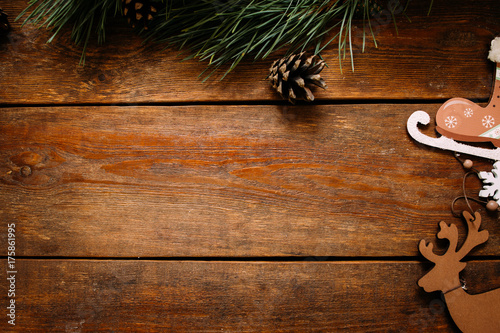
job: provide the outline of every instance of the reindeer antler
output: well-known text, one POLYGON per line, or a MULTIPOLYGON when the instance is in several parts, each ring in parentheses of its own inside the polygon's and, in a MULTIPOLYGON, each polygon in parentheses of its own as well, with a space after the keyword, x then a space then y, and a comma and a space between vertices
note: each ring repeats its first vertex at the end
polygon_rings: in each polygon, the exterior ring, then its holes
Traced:
POLYGON ((460 250, 457 251, 458 237, 458 230, 455 224, 448 225, 442 220, 439 225, 440 229, 437 235, 438 238, 443 239, 448 239, 450 244, 445 254, 441 255, 438 255, 433 252, 433 243, 426 244, 426 240, 421 240, 419 244, 419 249, 421 253, 425 258, 434 263, 451 260, 457 261, 457 262, 464 258, 474 247, 485 242, 488 238, 488 231, 484 230, 478 231, 481 223, 481 216, 477 211, 473 217, 469 212, 464 211, 463 214, 468 226, 468 234, 466 239, 460 250))
MULTIPOLYGON (((419 244, 419 250, 423 256, 431 262, 436 263, 444 260, 445 257, 452 247, 453 242, 453 238, 448 238, 450 241, 450 245, 447 252, 443 256, 438 255, 433 252, 433 243, 428 243, 428 245, 424 239, 422 239, 419 244)), ((439 222, 440 232, 437 234, 438 238, 445 238, 443 233, 448 227, 444 221, 439 222)), ((456 247, 456 240, 455 241, 455 249, 456 247)), ((457 238, 458 240, 458 233, 457 238)))
POLYGON ((478 231, 481 224, 481 215, 477 212, 475 212, 474 217, 466 211, 464 211, 463 215, 466 221, 468 229, 467 237, 464 243, 456 255, 459 261, 466 256, 474 247, 483 243, 487 241, 489 234, 487 230, 478 231))

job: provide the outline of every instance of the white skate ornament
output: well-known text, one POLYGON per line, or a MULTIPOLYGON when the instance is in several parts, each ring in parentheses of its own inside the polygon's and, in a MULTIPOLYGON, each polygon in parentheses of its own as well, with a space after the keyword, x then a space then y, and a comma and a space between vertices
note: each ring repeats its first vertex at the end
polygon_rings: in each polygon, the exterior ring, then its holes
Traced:
POLYGON ((482 107, 464 98, 453 98, 444 103, 439 109, 436 115, 436 129, 442 136, 437 138, 428 136, 420 132, 418 128, 418 124, 427 125, 430 121, 429 115, 423 111, 415 111, 409 118, 407 124, 407 129, 412 138, 421 143, 433 147, 438 148, 499 161, 500 159, 500 148, 491 149, 476 147, 460 143, 454 140, 469 142, 492 142, 496 147, 500 147, 500 36, 492 41, 488 59, 496 63, 496 72, 493 91, 488 106, 482 107))
POLYGON ((428 136, 422 133, 418 128, 418 124, 428 125, 430 121, 430 116, 424 111, 415 111, 409 118, 407 122, 407 129, 411 137, 418 142, 432 147, 475 156, 500 161, 500 148, 491 149, 476 147, 460 143, 450 138, 443 136, 437 137, 437 138, 428 136))
MULTIPOLYGON (((433 147, 485 158, 497 161, 491 172, 468 171, 464 176, 463 190, 466 201, 465 179, 470 172, 477 172, 479 178, 483 180, 484 188, 478 195, 484 197, 493 197, 498 204, 500 200, 500 148, 490 149, 472 146, 457 142, 491 142, 496 147, 500 147, 500 37, 492 41, 488 58, 497 63, 494 91, 489 103, 486 107, 482 107, 468 100, 461 98, 450 99, 440 107, 436 115, 436 130, 443 136, 439 137, 430 137, 419 131, 418 124, 427 125, 430 121, 429 115, 423 111, 416 111, 408 118, 407 129, 412 138, 421 143, 433 147)), ((442 291, 448 311, 459 329, 463 332, 500 332, 500 288, 479 294, 467 294, 460 281, 459 274, 467 264, 461 260, 474 248, 488 240, 487 230, 479 230, 482 216, 476 211, 473 216, 465 210, 463 214, 467 224, 468 231, 466 239, 458 249, 459 232, 455 224, 439 223, 440 230, 436 237, 449 240, 449 247, 442 256, 433 252, 433 244, 422 240, 419 245, 420 253, 436 265, 418 281, 418 285, 428 292, 442 291)), ((491 199, 485 207, 490 211, 499 209, 491 199)), ((467 160, 462 164, 465 169, 472 168, 472 162, 467 160)))

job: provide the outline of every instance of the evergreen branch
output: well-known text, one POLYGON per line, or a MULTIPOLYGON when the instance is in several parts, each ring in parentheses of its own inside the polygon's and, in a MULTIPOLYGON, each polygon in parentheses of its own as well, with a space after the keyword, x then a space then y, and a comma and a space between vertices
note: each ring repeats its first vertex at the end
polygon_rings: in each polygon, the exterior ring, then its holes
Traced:
MULTIPOLYGON (((352 29, 356 11, 360 12, 363 23, 363 34, 362 51, 366 50, 366 34, 370 33, 376 48, 377 44, 370 19, 371 13, 369 7, 371 0, 179 0, 149 0, 164 3, 153 20, 149 23, 148 30, 142 30, 147 40, 163 43, 168 47, 175 46, 188 55, 184 59, 195 59, 208 62, 206 70, 210 70, 205 79, 223 65, 229 66, 222 79, 246 57, 251 57, 254 61, 265 59, 272 53, 285 49, 285 56, 293 53, 302 52, 310 48, 318 55, 329 45, 338 39, 338 53, 340 68, 348 50, 352 69, 354 70, 354 60, 352 40, 352 29), (327 35, 332 37, 325 41, 327 35)), ((84 63, 86 50, 91 36, 96 33, 99 44, 104 43, 106 21, 108 17, 122 12, 122 0, 30 0, 27 7, 16 19, 23 17, 31 9, 23 24, 30 23, 53 30, 53 34, 47 42, 52 42, 64 26, 72 24, 71 38, 78 45, 84 45, 80 62, 84 63)), ((394 13, 391 9, 391 15, 395 25, 394 13)))
POLYGON ((98 38, 98 43, 102 44, 105 40, 105 31, 106 19, 112 13, 116 16, 121 10, 121 0, 30 0, 27 6, 16 19, 17 20, 24 16, 31 8, 35 9, 25 18, 23 25, 29 22, 35 24, 40 28, 44 27, 53 31, 52 36, 48 39, 48 43, 52 42, 59 33, 63 27, 72 23, 73 25, 71 37, 76 45, 83 45, 83 49, 79 64, 84 64, 86 51, 91 35, 95 32, 98 38))
MULTIPOLYGON (((339 52, 344 52, 349 46, 352 68, 353 62, 351 24, 358 0, 333 1, 325 0, 320 1, 316 0, 229 0, 220 6, 215 4, 219 2, 206 0, 191 2, 187 5, 181 0, 172 0, 168 14, 160 11, 160 16, 166 18, 153 21, 147 37, 168 46, 177 45, 181 49, 189 48, 191 54, 188 59, 209 60, 209 66, 216 69, 225 64, 229 64, 229 69, 224 73, 223 78, 241 61, 244 55, 253 56, 254 60, 264 59, 272 53, 288 46, 287 54, 303 51, 312 46, 317 50, 322 50, 336 38, 322 45, 323 37, 340 26, 341 33, 336 35, 339 39, 339 52)), ((365 2, 367 8, 368 0, 360 0, 365 2)))

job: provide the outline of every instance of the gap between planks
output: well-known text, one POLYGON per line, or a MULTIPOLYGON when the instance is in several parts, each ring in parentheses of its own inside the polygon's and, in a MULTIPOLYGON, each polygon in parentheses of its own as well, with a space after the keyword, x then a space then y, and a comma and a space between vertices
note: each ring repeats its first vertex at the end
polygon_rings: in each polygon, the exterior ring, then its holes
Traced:
MULTIPOLYGON (((316 262, 329 263, 369 263, 373 264, 380 263, 400 263, 404 262, 411 263, 430 263, 422 257, 412 256, 396 256, 364 257, 309 256, 297 257, 89 257, 67 256, 50 256, 46 257, 40 256, 17 256, 15 260, 56 260, 109 261, 126 261, 177 262, 222 262, 245 263, 293 263, 308 262, 312 263, 316 262)), ((464 262, 477 262, 496 261, 500 260, 500 255, 489 256, 483 255, 481 256, 472 256, 464 262)), ((7 256, 0 256, 0 260, 6 260, 7 256)))
MULTIPOLYGON (((296 104, 292 104, 285 100, 260 100, 248 101, 240 100, 212 101, 208 100, 204 101, 187 101, 165 102, 144 102, 136 103, 130 102, 108 103, 52 103, 20 104, 12 103, 2 104, 0 101, 0 109, 15 108, 52 108, 75 107, 100 107, 119 106, 151 107, 149 106, 162 107, 191 106, 243 106, 247 105, 252 106, 324 106, 333 105, 331 106, 347 105, 374 105, 378 104, 382 105, 386 104, 399 105, 443 104, 449 98, 441 98, 427 99, 423 98, 419 99, 368 99, 340 99, 316 100, 312 103, 297 101, 296 104)), ((479 104, 489 102, 487 97, 482 99, 475 99, 474 101, 479 104)))

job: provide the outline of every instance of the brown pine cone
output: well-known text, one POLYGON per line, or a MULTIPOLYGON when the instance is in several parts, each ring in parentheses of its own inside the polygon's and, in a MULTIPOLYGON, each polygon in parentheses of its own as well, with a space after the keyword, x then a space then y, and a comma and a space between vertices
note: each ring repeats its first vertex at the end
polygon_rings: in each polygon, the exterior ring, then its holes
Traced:
POLYGON ((0 7, 0 35, 6 35, 10 30, 10 25, 8 20, 8 16, 0 7))
POLYGON ((270 69, 269 79, 273 87, 280 93, 283 98, 289 100, 292 104, 297 100, 305 100, 310 102, 314 100, 314 96, 309 88, 314 85, 318 86, 325 89, 326 85, 325 81, 319 76, 326 63, 322 60, 316 61, 317 55, 307 57, 303 51, 302 53, 290 55, 274 62, 270 69))
POLYGON ((127 18, 128 23, 134 28, 138 25, 142 25, 146 31, 147 30, 149 21, 153 20, 157 13, 159 8, 158 6, 159 4, 154 1, 146 0, 122 0, 123 11, 123 15, 127 18))

